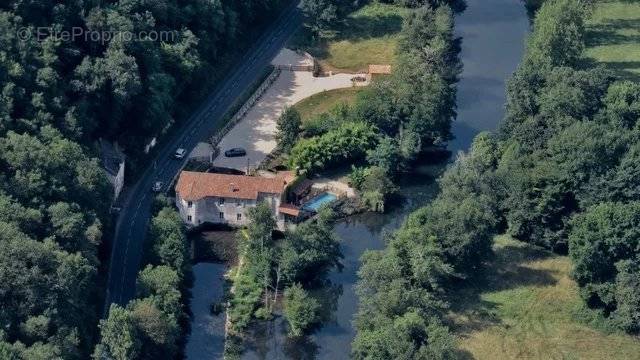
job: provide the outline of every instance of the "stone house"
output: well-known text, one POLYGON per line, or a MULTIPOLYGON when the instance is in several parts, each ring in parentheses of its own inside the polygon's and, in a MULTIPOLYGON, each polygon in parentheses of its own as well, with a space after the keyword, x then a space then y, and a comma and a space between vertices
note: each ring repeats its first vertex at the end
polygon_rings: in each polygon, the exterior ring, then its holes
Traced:
POLYGON ((255 206, 259 203, 266 202, 271 209, 279 229, 284 229, 286 220, 291 220, 299 215, 299 211, 296 207, 286 203, 286 189, 293 180, 290 176, 277 176, 272 178, 252 176, 182 171, 176 185, 176 205, 183 220, 188 226, 197 226, 204 223, 223 224, 234 226, 242 226, 247 224, 247 210, 255 206))

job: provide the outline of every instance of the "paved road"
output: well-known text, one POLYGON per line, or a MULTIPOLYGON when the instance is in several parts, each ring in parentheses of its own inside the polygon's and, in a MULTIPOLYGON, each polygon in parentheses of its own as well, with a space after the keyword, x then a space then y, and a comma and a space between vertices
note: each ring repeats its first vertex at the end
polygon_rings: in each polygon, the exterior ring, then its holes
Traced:
POLYGON ((105 303, 105 312, 112 303, 124 305, 134 296, 136 277, 138 273, 143 252, 143 245, 151 214, 150 209, 153 196, 150 190, 154 181, 163 181, 166 185, 174 178, 183 165, 183 161, 175 160, 171 157, 176 148, 183 147, 190 152, 199 141, 205 141, 220 122, 223 115, 251 84, 262 74, 263 70, 278 53, 285 43, 301 23, 301 15, 296 6, 291 6, 284 11, 256 42, 238 65, 220 84, 197 111, 189 118, 186 124, 175 131, 170 140, 166 141, 155 157, 149 161, 149 166, 133 188, 120 213, 117 224, 113 244, 105 303))

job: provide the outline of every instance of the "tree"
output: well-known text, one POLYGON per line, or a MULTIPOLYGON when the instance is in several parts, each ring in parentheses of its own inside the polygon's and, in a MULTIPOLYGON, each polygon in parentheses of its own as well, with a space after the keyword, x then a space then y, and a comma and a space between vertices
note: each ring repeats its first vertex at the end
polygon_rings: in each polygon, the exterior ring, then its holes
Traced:
POLYGON ((376 326, 359 333, 353 344, 352 357, 357 359, 453 359, 456 350, 455 339, 445 326, 436 319, 425 320, 417 311, 411 311, 393 320, 382 318, 376 326))
POLYGON ((367 151, 367 162, 372 165, 381 168, 384 172, 390 176, 394 176, 400 169, 402 163, 400 149, 399 145, 395 139, 388 137, 383 137, 376 147, 367 151))
POLYGON ((150 239, 153 249, 153 253, 154 263, 159 264, 168 265, 178 272, 179 277, 184 276, 189 270, 190 265, 189 260, 189 251, 183 224, 178 213, 173 209, 168 207, 163 209, 151 220, 150 231, 150 239))
MULTIPOLYGON (((616 203, 603 203, 593 206, 572 220, 569 236, 569 253, 574 263, 573 277, 581 288, 581 295, 589 306, 603 309, 608 312, 614 311, 617 306, 616 288, 615 284, 619 271, 617 265, 623 261, 633 261, 640 253, 640 203, 634 202, 628 204, 616 203)), ((619 265, 627 274, 621 275, 619 285, 631 289, 633 285, 627 279, 628 273, 635 268, 629 263, 619 265)), ((626 290, 619 288, 620 294, 624 297, 627 306, 631 306, 626 290)), ((631 315, 628 308, 622 312, 631 315)), ((626 320, 633 322, 632 317, 626 320)))
POLYGON ((303 0, 300 5, 301 9, 306 18, 313 32, 316 33, 326 30, 334 24, 339 18, 339 13, 341 0, 303 0))
POLYGON ((382 168, 377 166, 373 166, 367 169, 364 179, 359 189, 362 194, 362 203, 370 209, 371 211, 384 212, 386 202, 391 195, 397 192, 398 188, 389 177, 388 173, 382 168))
POLYGON ((331 223, 321 220, 330 216, 331 209, 320 209, 319 220, 301 223, 295 230, 287 232, 282 246, 279 264, 286 280, 291 283, 296 282, 308 282, 323 278, 331 268, 341 269, 340 260, 342 256, 339 243, 331 227, 331 223))
POLYGON ((93 358, 97 360, 107 359, 122 360, 127 360, 136 358, 139 354, 141 344, 137 334, 134 320, 130 311, 112 303, 110 308, 108 318, 100 321, 100 329, 101 339, 94 352, 93 358))
POLYGON ((279 149, 287 154, 295 144, 299 135, 301 126, 302 124, 299 112, 294 108, 286 107, 277 121, 277 133, 276 137, 279 149))
POLYGON ((272 242, 272 234, 276 224, 272 211, 268 204, 266 202, 262 202, 255 207, 248 210, 247 215, 249 220, 249 224, 247 227, 247 236, 250 248, 254 248, 258 247, 262 250, 266 246, 270 246, 272 242))
POLYGON ((573 0, 558 0, 556 1, 546 1, 540 9, 534 23, 535 30, 528 40, 525 61, 532 61, 540 66, 551 66, 576 65, 582 54, 584 46, 584 30, 585 6, 581 1, 573 0))
POLYGON ((360 302, 355 321, 357 332, 352 351, 352 357, 356 359, 399 358, 413 358, 425 359, 451 358, 454 349, 453 338, 439 320, 446 305, 441 299, 442 285, 452 274, 452 268, 444 262, 444 258, 435 237, 426 235, 423 229, 407 224, 390 237, 387 248, 381 251, 367 251, 362 258, 362 265, 358 273, 359 279, 356 289, 360 302))
POLYGON ((92 331, 92 307, 88 296, 95 281, 96 268, 85 258, 78 254, 68 254, 51 240, 37 241, 27 236, 19 230, 17 226, 0 221, 0 245, 3 250, 0 254, 0 303, 7 304, 0 309, 0 317, 3 321, 7 337, 26 340, 44 336, 51 353, 68 358, 79 358, 81 351, 79 341, 89 341, 85 336, 92 331), (58 339, 50 339, 52 334, 60 335, 58 339), (66 299, 62 303, 58 299, 66 299))
POLYGON ((163 265, 155 267, 151 265, 147 265, 138 275, 136 288, 138 298, 152 298, 160 310, 167 314, 171 314, 178 319, 182 317, 183 308, 182 310, 180 287, 181 283, 178 274, 175 270, 168 266, 163 265))
POLYGON ((320 306, 319 302, 305 291, 300 284, 294 284, 286 289, 284 295, 284 315, 289 325, 289 335, 296 337, 302 336, 305 331, 313 324, 319 320, 319 314, 320 306))
POLYGON ((640 332, 640 257, 637 256, 635 259, 624 260, 616 264, 618 273, 616 277, 615 286, 616 309, 613 314, 613 318, 619 327, 630 333, 636 333, 640 332))
POLYGON ((640 118, 640 84, 629 81, 614 82, 607 90, 607 94, 604 98, 605 109, 603 118, 615 125, 628 129, 634 128, 640 118))
POLYGON ((129 306, 131 310, 131 317, 139 334, 140 342, 139 358, 143 359, 174 358, 178 349, 177 342, 180 335, 180 328, 175 317, 160 310, 152 298, 146 298, 133 301, 129 306))

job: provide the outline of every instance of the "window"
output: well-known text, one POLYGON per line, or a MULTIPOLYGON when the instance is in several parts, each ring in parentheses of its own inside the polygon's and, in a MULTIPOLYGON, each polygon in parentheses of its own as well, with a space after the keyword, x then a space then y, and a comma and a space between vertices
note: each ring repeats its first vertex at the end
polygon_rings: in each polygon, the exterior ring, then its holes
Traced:
POLYGON ((189 207, 187 208, 192 208, 193 203, 191 202, 193 201, 188 201, 187 206, 189 207))
POLYGON ((190 215, 187 216, 187 221, 190 222, 192 222, 192 216, 190 215))
POLYGON ((238 213, 237 216, 237 220, 240 221, 242 217, 242 214, 238 213))
POLYGON ((224 213, 223 212, 219 212, 219 217, 220 219, 224 219, 224 213))
POLYGON ((220 198, 219 201, 219 205, 224 205, 225 201, 225 200, 224 198, 220 198))
POLYGON ((242 205, 242 200, 238 199, 236 201, 236 206, 239 207, 242 205))

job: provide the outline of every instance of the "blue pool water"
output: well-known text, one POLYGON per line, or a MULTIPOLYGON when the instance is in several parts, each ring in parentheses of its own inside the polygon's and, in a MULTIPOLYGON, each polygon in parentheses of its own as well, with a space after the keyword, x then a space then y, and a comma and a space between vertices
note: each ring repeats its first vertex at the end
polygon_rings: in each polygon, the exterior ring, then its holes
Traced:
POLYGON ((317 212, 320 207, 324 204, 331 202, 337 199, 337 197, 330 193, 325 193, 319 195, 311 200, 303 206, 303 209, 308 211, 317 212))

